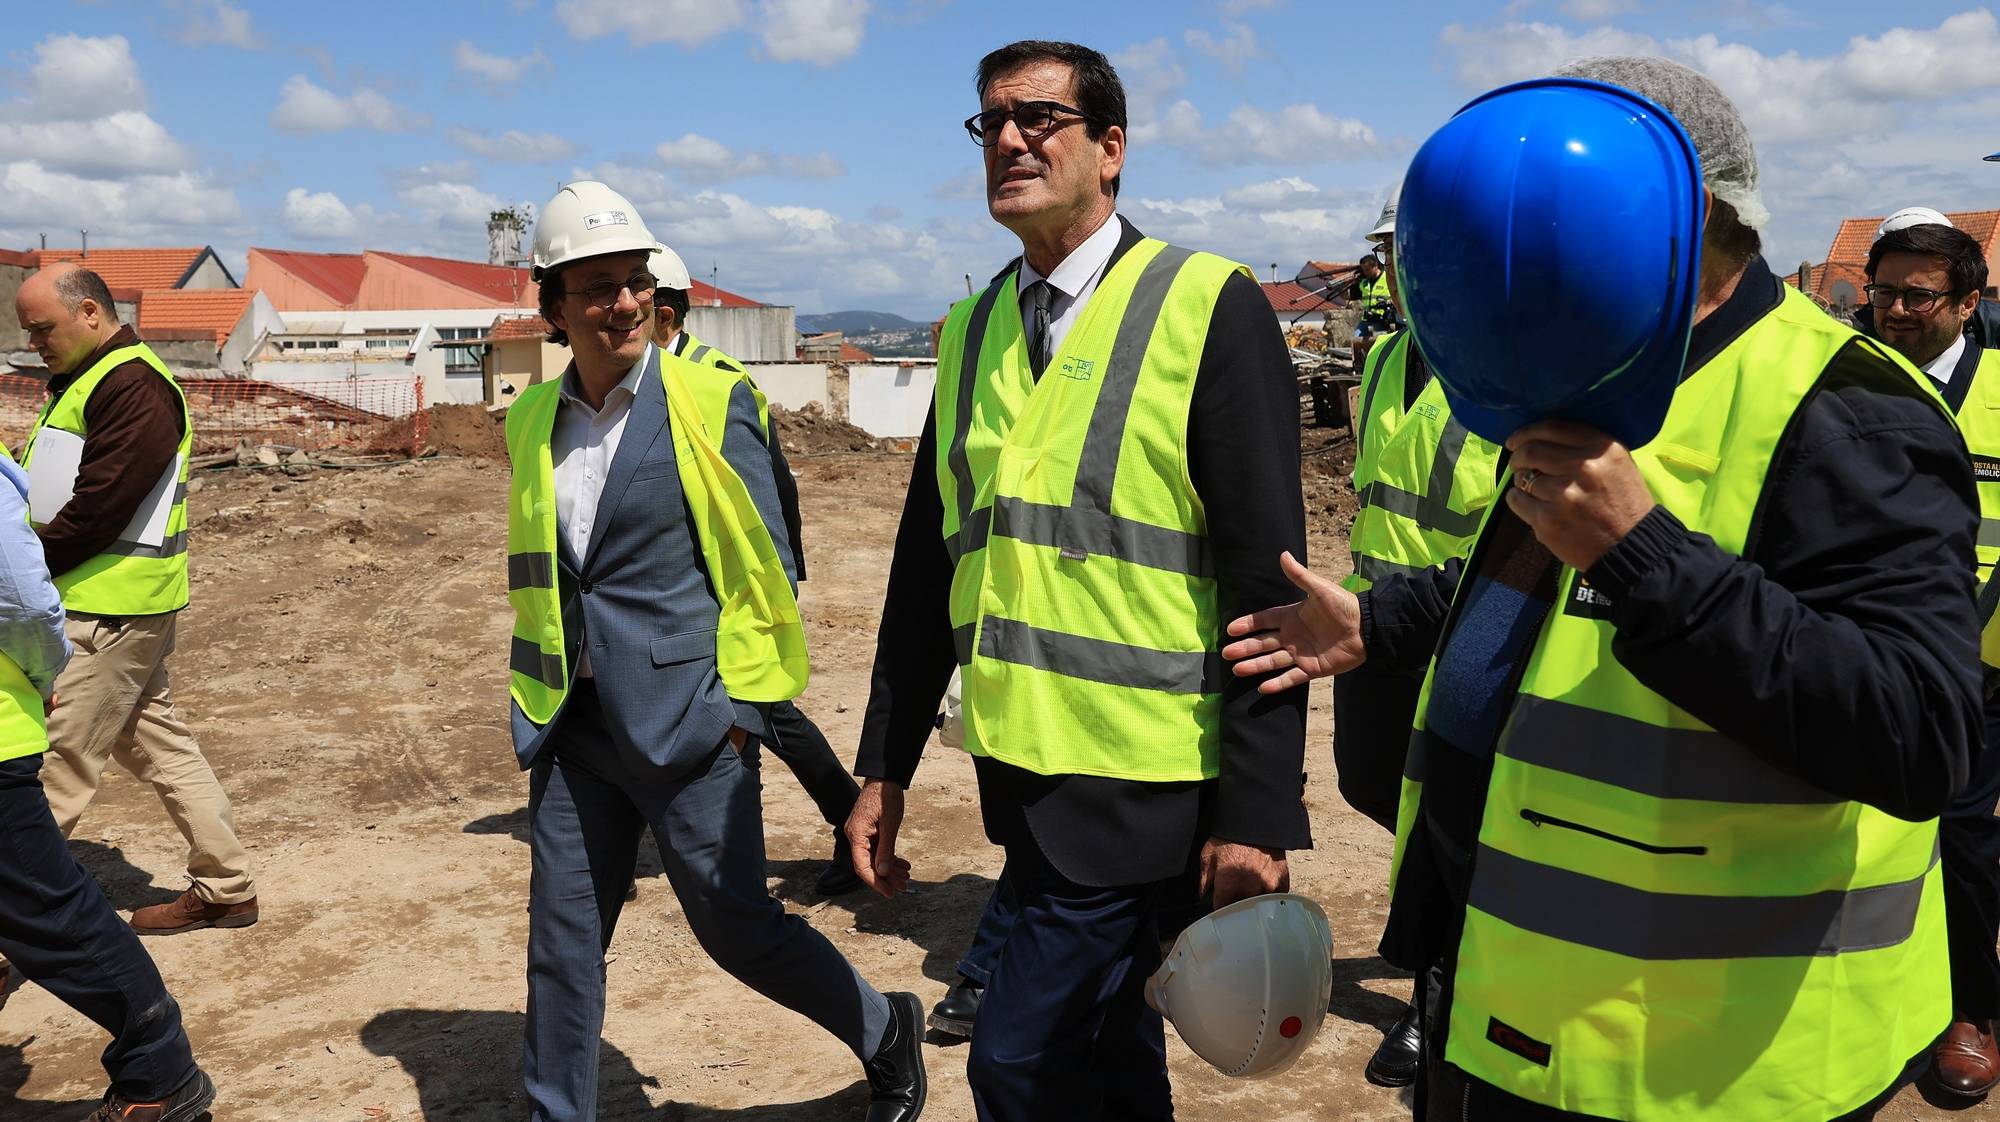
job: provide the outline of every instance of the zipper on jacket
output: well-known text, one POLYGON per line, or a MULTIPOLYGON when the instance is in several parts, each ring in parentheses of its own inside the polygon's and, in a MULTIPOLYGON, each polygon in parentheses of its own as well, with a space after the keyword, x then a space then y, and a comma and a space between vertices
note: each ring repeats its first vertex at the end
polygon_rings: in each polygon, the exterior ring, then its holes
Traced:
POLYGON ((1538 827, 1546 825, 1575 831, 1657 855, 1705 855, 1708 851, 1707 846, 1659 846, 1614 834, 1589 826, 1543 814, 1531 809, 1523 809, 1520 813, 1521 818, 1538 827))

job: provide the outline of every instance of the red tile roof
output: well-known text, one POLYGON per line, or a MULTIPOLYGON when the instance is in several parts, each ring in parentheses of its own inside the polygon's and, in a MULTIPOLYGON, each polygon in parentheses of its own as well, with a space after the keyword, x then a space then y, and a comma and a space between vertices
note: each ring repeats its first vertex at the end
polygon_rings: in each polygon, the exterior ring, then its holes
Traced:
POLYGON ((532 305, 537 290, 527 268, 425 256, 368 251, 366 255, 384 258, 485 298, 511 306, 532 305))
POLYGON ((845 364, 860 363, 871 363, 875 361, 875 356, 854 344, 842 341, 839 361, 845 364))
POLYGON ((1342 307, 1344 303, 1336 304, 1324 295, 1321 284, 1314 284, 1309 287, 1294 281, 1262 282, 1261 287, 1274 312, 1281 318, 1289 320, 1302 314, 1314 314, 1333 307, 1342 307))
POLYGON ((1322 278, 1336 274, 1355 271, 1359 265, 1352 263, 1342 263, 1308 260, 1295 276, 1295 280, 1306 281, 1316 278, 1322 278))
MULTIPOLYGON (((1827 258, 1830 263, 1847 263, 1864 265, 1878 229, 1885 216, 1844 219, 1836 233, 1827 258)), ((1968 212, 1946 212, 1946 217, 1958 228, 1980 242, 1991 262, 2000 251, 2000 209, 1968 212)))
POLYGON ((92 249, 86 257, 82 249, 40 249, 31 251, 39 268, 67 260, 83 264, 103 278, 108 286, 144 289, 174 289, 207 251, 207 247, 176 247, 172 248, 112 248, 92 249))
POLYGON ((362 254, 316 253, 252 247, 252 251, 269 259, 272 263, 323 294, 338 305, 351 306, 357 298, 365 272, 365 262, 362 254))
POLYGON ((489 340, 495 341, 522 338, 540 338, 547 334, 548 326, 541 316, 536 315, 503 317, 496 320, 488 334, 489 340))
POLYGON ((713 287, 706 282, 691 278, 690 303, 692 307, 711 306, 718 306, 729 307, 758 307, 765 306, 760 302, 729 291, 713 287))
POLYGON ((0 249, 0 265, 5 265, 33 269, 38 267, 38 262, 33 251, 17 251, 0 249))
POLYGON ((219 346, 226 341, 256 294, 256 290, 235 289, 195 290, 153 289, 143 293, 139 306, 139 328, 142 333, 158 329, 179 329, 202 330, 209 332, 219 346))

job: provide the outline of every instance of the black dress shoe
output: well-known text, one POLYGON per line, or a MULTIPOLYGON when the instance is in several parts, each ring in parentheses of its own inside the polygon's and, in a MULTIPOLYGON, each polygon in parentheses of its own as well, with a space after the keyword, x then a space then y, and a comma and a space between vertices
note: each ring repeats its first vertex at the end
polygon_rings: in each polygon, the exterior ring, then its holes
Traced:
POLYGON ((971 1038, 983 993, 984 987, 961 975, 944 996, 933 1008, 927 1020, 929 1027, 944 1035, 967 1040, 971 1038))
POLYGON ((1411 1006, 1406 1009, 1387 1033, 1368 1063, 1364 1073, 1368 1081, 1379 1086, 1398 1087, 1410 1085, 1416 1078, 1422 1041, 1415 1007, 1411 1006))
POLYGON ((841 895, 863 887, 863 882, 852 864, 851 850, 840 831, 835 829, 832 858, 815 883, 814 894, 825 897, 841 895))
POLYGON ((891 1013, 890 1024, 876 1053, 864 1067, 872 1093, 864 1122, 916 1122, 923 1110, 926 1096, 926 1077, 922 1054, 922 1006, 916 995, 907 991, 886 994, 891 1013))

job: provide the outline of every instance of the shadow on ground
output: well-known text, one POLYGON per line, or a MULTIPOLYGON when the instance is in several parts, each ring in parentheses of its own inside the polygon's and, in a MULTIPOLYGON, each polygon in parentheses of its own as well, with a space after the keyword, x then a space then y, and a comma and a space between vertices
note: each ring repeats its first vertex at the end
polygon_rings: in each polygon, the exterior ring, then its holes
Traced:
POLYGON ((0 1043, 0 1116, 11 1122, 72 1122, 83 1117, 99 1104, 97 1099, 73 1101, 26 1100, 15 1096, 27 1084, 33 1066, 25 1060, 24 1050, 35 1041, 34 1036, 17 1043, 0 1043))
POLYGON ((98 883, 107 898, 116 909, 128 912, 144 906, 168 902, 178 897, 183 889, 154 885, 152 874, 129 863, 120 848, 84 839, 70 839, 69 847, 73 855, 98 883))
MULTIPOLYGON (((380 1014, 362 1026, 361 1043, 373 1054, 395 1058, 416 1085, 422 1122, 482 1122, 499 1117, 518 1117, 527 1113, 520 1085, 519 1061, 525 1017, 517 1012, 399 1009, 380 1014)), ((656 1109, 648 1100, 647 1089, 661 1089, 658 1078, 640 1073, 626 1055, 606 1042, 600 1054, 598 1119, 604 1122, 810 1122, 862 1118, 867 1106, 867 1083, 859 1080, 839 1091, 812 1101, 725 1109, 670 1102, 656 1109)), ((5 1087, 7 1068, 0 1066, 0 1089, 5 1087)), ((74 1113, 47 1116, 49 1120, 74 1118, 74 1113)), ((11 1122, 18 1116, 9 1111, 5 1117, 11 1122)))
MULTIPOLYGON (((1391 996, 1378 993, 1363 986, 1362 981, 1382 979, 1410 979, 1411 975, 1388 964, 1379 956, 1333 960, 1333 986, 1328 1013, 1354 1023, 1369 1025, 1385 1033, 1391 1028, 1409 1004, 1407 996, 1391 996)), ((1400 993, 1405 995, 1409 992, 1406 982, 1400 993)))

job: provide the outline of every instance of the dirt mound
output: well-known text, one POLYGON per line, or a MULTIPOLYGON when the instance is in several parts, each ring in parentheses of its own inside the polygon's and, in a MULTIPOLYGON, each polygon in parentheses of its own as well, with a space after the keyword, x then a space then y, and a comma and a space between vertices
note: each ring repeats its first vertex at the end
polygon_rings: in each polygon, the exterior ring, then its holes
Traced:
POLYGON ((505 413, 490 412, 481 404, 438 404, 428 408, 427 450, 444 455, 500 460, 507 458, 504 429, 505 413))
POLYGON ((797 455, 875 451, 883 448, 882 441, 851 423, 827 416, 816 401, 795 412, 776 405, 770 406, 770 416, 786 453, 797 455))

